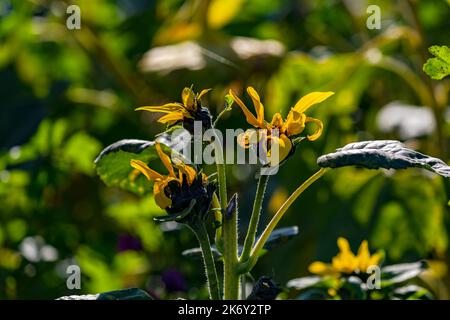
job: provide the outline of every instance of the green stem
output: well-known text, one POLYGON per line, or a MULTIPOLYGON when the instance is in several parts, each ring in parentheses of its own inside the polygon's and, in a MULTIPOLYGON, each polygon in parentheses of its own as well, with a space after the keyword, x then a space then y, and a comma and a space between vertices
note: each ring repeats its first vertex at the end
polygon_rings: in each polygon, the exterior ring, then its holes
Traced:
POLYGON ((249 258, 252 247, 255 241, 257 230, 261 212, 262 205, 267 184, 270 175, 260 175, 257 187, 256 194, 253 205, 253 208, 246 237, 245 240, 243 250, 240 259, 241 262, 245 262, 249 258))
POLYGON ((223 265, 224 263, 224 299, 229 300, 234 300, 238 299, 239 283, 239 278, 237 272, 237 264, 238 260, 237 253, 237 216, 236 211, 227 216, 225 213, 228 205, 226 181, 226 169, 224 161, 223 149, 220 138, 215 134, 215 143, 219 144, 216 150, 216 163, 218 178, 220 202, 222 213, 223 265))
POLYGON ((214 257, 211 250, 211 245, 207 231, 205 225, 203 221, 202 221, 192 226, 190 224, 189 226, 196 236, 199 242, 202 253, 205 266, 210 299, 215 300, 220 300, 221 298, 219 283, 215 264, 214 257))
POLYGON ((259 257, 260 252, 265 244, 268 238, 280 220, 284 215, 293 203, 298 197, 301 194, 313 183, 321 177, 322 177, 327 170, 326 168, 322 168, 309 178, 293 192, 280 208, 266 227, 262 234, 255 245, 251 252, 250 257, 247 262, 243 263, 240 267, 239 273, 245 273, 250 272, 256 263, 259 257))
POLYGON ((223 249, 222 242, 222 230, 223 216, 221 211, 220 202, 216 194, 216 193, 213 194, 212 203, 212 209, 214 212, 215 217, 215 221, 220 224, 216 229, 215 234, 215 244, 220 253, 221 251, 222 253, 222 247, 223 249))

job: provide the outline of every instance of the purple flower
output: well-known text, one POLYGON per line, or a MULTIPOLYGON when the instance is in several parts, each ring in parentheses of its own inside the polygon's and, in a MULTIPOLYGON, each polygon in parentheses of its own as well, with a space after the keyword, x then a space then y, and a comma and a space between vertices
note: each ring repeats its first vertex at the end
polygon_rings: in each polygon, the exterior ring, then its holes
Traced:
POLYGON ((128 234, 120 234, 118 238, 118 250, 119 252, 123 251, 132 250, 139 251, 143 249, 142 244, 139 238, 128 234))
POLYGON ((180 272, 175 269, 172 268, 167 270, 161 275, 161 279, 165 286, 165 287, 168 292, 186 292, 187 290, 187 285, 185 280, 183 276, 180 272))

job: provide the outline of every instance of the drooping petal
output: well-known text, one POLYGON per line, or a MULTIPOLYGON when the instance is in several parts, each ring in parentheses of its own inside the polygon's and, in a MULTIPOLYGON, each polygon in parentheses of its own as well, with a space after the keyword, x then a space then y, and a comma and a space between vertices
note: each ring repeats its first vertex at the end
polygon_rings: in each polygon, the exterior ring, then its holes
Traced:
POLYGON ((184 106, 189 110, 195 110, 195 95, 191 88, 185 87, 182 92, 182 101, 184 106))
POLYGON ((196 170, 194 168, 183 163, 179 163, 181 164, 177 165, 178 170, 184 174, 187 178, 188 184, 191 185, 195 179, 195 178, 197 174, 196 170))
POLYGON ((323 131, 323 124, 321 120, 309 117, 306 117, 305 123, 307 123, 311 122, 316 124, 317 126, 317 127, 316 131, 312 134, 307 136, 308 140, 313 141, 319 138, 321 135, 323 131))
POLYGON ((291 109, 284 123, 282 128, 282 132, 285 132, 288 136, 297 135, 304 131, 305 126, 306 116, 304 113, 300 113, 292 109, 291 109))
POLYGON ((247 122, 255 127, 259 128, 260 126, 258 121, 256 118, 249 110, 238 96, 234 94, 235 93, 231 90, 229 90, 229 93, 233 99, 240 107, 244 113, 244 114, 246 117, 247 122))
POLYGON ((183 111, 185 108, 179 103, 168 103, 163 105, 157 106, 143 106, 135 109, 135 111, 147 111, 151 112, 168 113, 179 111, 183 111))
POLYGON ((247 89, 247 92, 250 96, 253 102, 257 117, 257 120, 260 128, 264 128, 264 107, 260 100, 259 94, 256 91, 253 87, 249 86, 247 89))
POLYGON ((130 163, 131 166, 146 176, 147 179, 150 180, 162 179, 165 177, 164 176, 153 170, 148 167, 145 163, 140 160, 131 160, 130 163))
POLYGON ((171 177, 175 177, 174 169, 173 168, 170 157, 162 151, 161 147, 159 143, 156 143, 155 145, 157 153, 163 164, 169 172, 169 174, 171 177))
POLYGON ((303 113, 312 106, 325 100, 334 94, 334 92, 312 92, 302 97, 296 104, 293 109, 299 113, 303 113))
POLYGON ((183 112, 180 112, 176 111, 174 112, 168 113, 168 114, 158 119, 158 122, 163 123, 168 123, 180 121, 184 119, 185 118, 187 118, 183 112))
POLYGON ((153 195, 156 203, 161 209, 165 209, 171 206, 172 202, 172 200, 166 195, 165 190, 165 189, 170 181, 174 180, 174 178, 169 178, 161 180, 159 180, 154 183, 153 190, 153 195))

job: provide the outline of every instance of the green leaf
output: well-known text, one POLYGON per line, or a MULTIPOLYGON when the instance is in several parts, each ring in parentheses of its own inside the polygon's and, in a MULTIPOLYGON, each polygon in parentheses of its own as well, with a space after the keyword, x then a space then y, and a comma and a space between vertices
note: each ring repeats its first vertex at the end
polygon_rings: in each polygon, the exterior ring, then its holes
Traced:
POLYGON ((429 52, 435 56, 435 58, 431 58, 427 60, 423 67, 423 71, 433 79, 440 80, 450 74, 450 49, 446 46, 433 46, 429 48, 429 52))
POLYGON ((366 141, 351 143, 343 147, 336 150, 336 152, 324 155, 318 158, 317 162, 319 166, 332 168, 348 166, 359 166, 371 169, 385 168, 386 169, 404 169, 412 167, 417 167, 426 169, 445 177, 450 177, 450 167, 443 161, 407 148, 403 143, 395 140, 374 140, 372 141, 366 141))
POLYGON ((420 262, 411 263, 399 264, 383 267, 381 271, 381 286, 385 287, 405 282, 414 278, 427 269, 427 263, 424 261, 418 261, 420 262))
POLYGON ((153 298, 146 292, 141 289, 137 288, 130 288, 128 289, 113 291, 102 293, 98 296, 96 300, 153 300, 153 298))
MULTIPOLYGON (((201 248, 193 248, 185 250, 182 253, 183 256, 190 258, 194 260, 200 260, 202 256, 202 253, 201 248)), ((214 259, 217 261, 221 260, 222 256, 215 246, 212 246, 211 249, 214 259)))
POLYGON ((156 150, 154 141, 150 141, 130 139, 125 139, 116 142, 105 148, 95 160, 95 166, 97 173, 106 185, 112 187, 117 187, 140 194, 150 191, 151 183, 141 174, 134 176, 133 173, 134 169, 130 165, 130 160, 135 159, 148 163, 155 162, 153 167, 156 171, 161 172, 156 168, 162 168, 156 150))

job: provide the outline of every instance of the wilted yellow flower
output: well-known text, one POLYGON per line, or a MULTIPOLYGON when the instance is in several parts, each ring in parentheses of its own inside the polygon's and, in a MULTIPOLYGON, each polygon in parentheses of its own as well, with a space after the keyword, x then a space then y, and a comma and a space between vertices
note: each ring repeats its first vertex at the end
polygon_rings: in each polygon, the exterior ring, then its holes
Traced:
POLYGON ((212 89, 204 89, 199 93, 195 94, 192 89, 185 87, 181 93, 182 103, 176 102, 169 103, 159 106, 145 106, 137 108, 136 110, 142 110, 157 113, 167 114, 158 118, 158 122, 170 125, 176 124, 178 122, 192 121, 197 120, 202 121, 203 125, 210 127, 211 119, 209 112, 206 108, 202 108, 200 100, 205 94, 212 89))
POLYGON ((332 260, 331 264, 324 263, 319 261, 313 262, 309 267, 309 271, 312 273, 322 275, 332 275, 349 274, 361 272, 365 273, 370 266, 379 265, 383 257, 381 250, 371 256, 370 254, 367 241, 365 239, 360 246, 357 255, 352 252, 348 242, 345 238, 341 237, 336 241, 340 251, 332 260))
POLYGON ((163 152, 159 143, 156 143, 156 149, 159 157, 169 174, 165 175, 159 173, 148 167, 145 163, 140 160, 131 160, 130 165, 135 169, 142 173, 150 181, 154 181, 153 189, 153 193, 156 204, 162 209, 166 209, 172 206, 172 197, 175 193, 176 189, 179 189, 185 181, 189 187, 192 185, 197 176, 196 170, 192 167, 183 163, 181 161, 173 166, 170 157, 163 152), (178 172, 175 172, 175 167, 178 172))
MULTIPOLYGON (((317 130, 313 134, 306 136, 311 142, 320 137, 323 130, 323 124, 320 120, 306 116, 305 113, 310 107, 325 100, 335 93, 331 92, 312 92, 301 98, 289 112, 285 121, 280 113, 275 113, 270 123, 265 121, 264 112, 264 107, 256 90, 252 87, 248 87, 247 92, 251 97, 256 113, 256 117, 231 89, 229 93, 242 110, 248 123, 257 128, 265 130, 265 138, 267 142, 267 156, 270 157, 272 148, 278 147, 279 157, 279 162, 283 161, 290 153, 293 147, 291 137, 301 134, 304 130, 307 123, 313 123, 317 125, 317 130), (272 133, 275 129, 279 132, 275 135, 272 133)), ((247 148, 258 140, 255 136, 258 133, 254 130, 248 130, 238 137, 238 142, 242 147, 247 148)))

